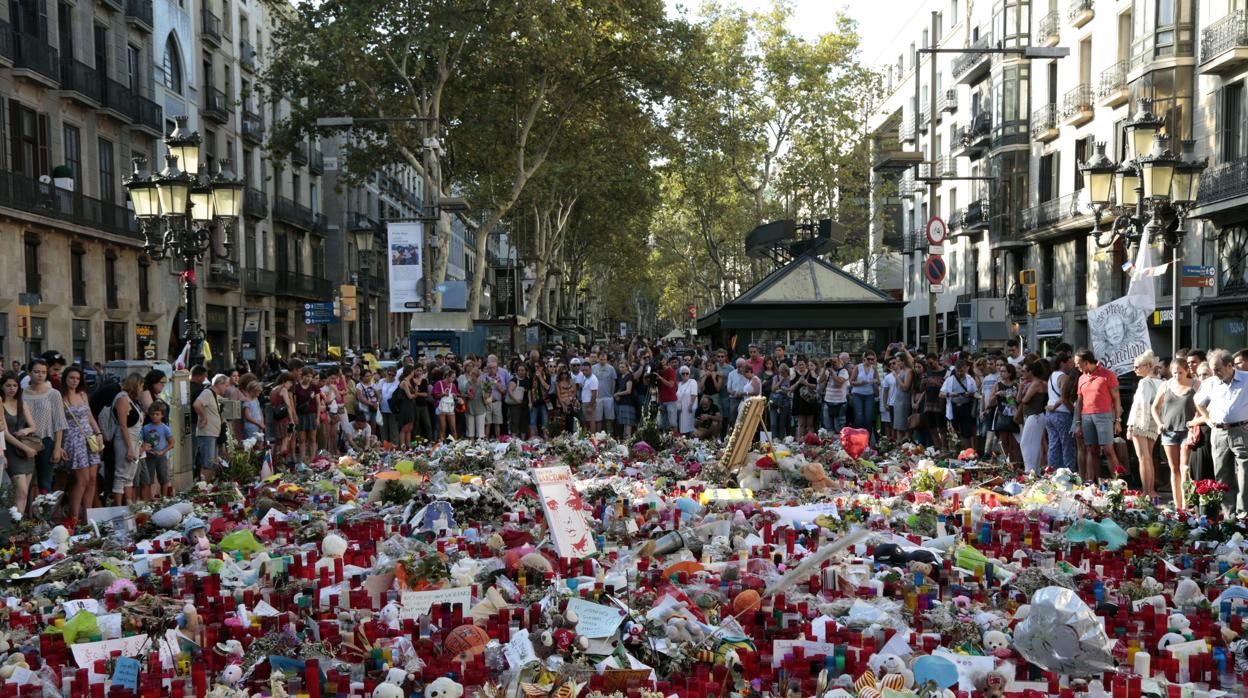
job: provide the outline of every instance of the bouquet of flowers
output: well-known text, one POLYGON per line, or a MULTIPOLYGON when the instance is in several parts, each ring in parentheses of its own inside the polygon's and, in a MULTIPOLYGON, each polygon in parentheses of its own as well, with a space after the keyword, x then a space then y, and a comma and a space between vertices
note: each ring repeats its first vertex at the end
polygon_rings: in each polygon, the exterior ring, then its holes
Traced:
POLYGON ((1223 498, 1223 493, 1229 489, 1226 485, 1211 479, 1203 479, 1186 482, 1184 486, 1185 492, 1185 502, 1188 507, 1193 508, 1199 505, 1206 507, 1220 506, 1223 498))

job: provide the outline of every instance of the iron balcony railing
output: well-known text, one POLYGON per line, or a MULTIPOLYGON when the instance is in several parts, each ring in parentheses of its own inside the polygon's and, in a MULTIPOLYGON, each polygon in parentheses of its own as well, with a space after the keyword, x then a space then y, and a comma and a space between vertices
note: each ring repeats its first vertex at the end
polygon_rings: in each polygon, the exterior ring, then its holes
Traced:
POLYGON ((263 142, 265 127, 263 117, 259 114, 249 111, 244 111, 242 116, 241 131, 243 138, 258 144, 263 142))
POLYGON ((277 285, 276 280, 277 275, 274 271, 265 269, 255 268, 246 268, 244 274, 244 288, 247 293, 259 295, 271 295, 275 293, 277 285))
POLYGON ((67 58, 61 62, 61 74, 60 81, 62 90, 77 93, 91 102, 97 104, 101 102, 103 89, 98 73, 94 67, 73 59, 67 58))
POLYGON ((952 155, 943 155, 938 158, 937 165, 937 177, 952 176, 956 176, 957 172, 957 158, 952 155))
POLYGON ((128 22, 137 27, 145 30, 150 33, 154 28, 154 17, 153 4, 152 0, 127 0, 126 13, 126 18, 128 22))
POLYGON ((41 38, 18 32, 13 33, 15 41, 15 50, 14 67, 28 69, 43 76, 56 83, 60 81, 60 68, 59 53, 41 38))
POLYGON ((257 53, 253 46, 248 41, 241 41, 239 45, 239 56, 242 67, 254 73, 257 68, 257 53))
POLYGON ((328 299, 331 287, 330 281, 326 278, 290 271, 279 272, 281 284, 281 289, 285 294, 314 299, 328 299))
POLYGON ((231 289, 239 287, 241 279, 238 268, 233 261, 226 259, 219 259, 210 263, 208 271, 208 285, 213 287, 231 289))
POLYGON ((148 98, 136 95, 134 99, 136 118, 136 125, 143 127, 155 135, 163 135, 164 124, 163 115, 163 108, 156 102, 148 98))
POLYGON ((315 174, 322 174, 324 170, 324 158, 322 150, 318 147, 309 147, 309 161, 308 165, 311 172, 315 174))
POLYGON ((365 213, 354 211, 347 211, 347 224, 350 231, 376 230, 379 228, 378 223, 365 213))
POLYGON ((1201 176, 1198 197, 1198 205, 1204 205, 1248 195, 1248 158, 1241 158, 1208 168, 1201 176))
POLYGON ((279 196, 274 198, 273 207, 274 220, 305 230, 311 230, 313 223, 313 214, 311 209, 284 197, 279 196))
POLYGON ((899 142, 913 142, 915 139, 915 125, 914 116, 911 114, 903 119, 898 128, 899 142))
MULTIPOLYGON (((959 54, 953 61, 952 68, 955 79, 959 79, 974 68, 989 59, 990 54, 982 53, 959 54)), ((985 49, 992 46, 992 37, 990 32, 981 32, 979 39, 972 43, 970 48, 977 49, 985 49)))
POLYGON ((1097 98, 1103 98, 1108 97, 1125 89, 1129 61, 1123 58, 1101 72, 1097 92, 1097 98))
POLYGON ((71 192, 13 172, 0 171, 0 206, 59 219, 70 223, 136 240, 142 240, 137 222, 127 208, 76 192, 71 192))
POLYGON ((1201 63, 1207 62, 1228 50, 1239 47, 1248 47, 1248 10, 1241 9, 1230 12, 1227 16, 1210 24, 1201 34, 1201 63))
POLYGON ((988 199, 982 198, 969 203, 964 212, 962 223, 964 229, 969 230, 982 229, 988 225, 990 218, 990 208, 988 199))
POLYGON ((266 195, 263 191, 249 187, 244 190, 243 203, 243 214, 247 217, 259 219, 267 218, 269 209, 268 200, 266 195))
POLYGON ((1068 6, 1068 10, 1067 15, 1068 21, 1075 22, 1089 12, 1093 10, 1094 4, 1094 0, 1071 0, 1068 6))
POLYGON ((1053 104, 1046 104, 1033 112, 1031 130, 1033 138, 1037 138, 1046 132, 1057 128, 1057 105, 1053 104))
POLYGON ((222 26, 221 19, 206 8, 201 11, 202 29, 202 37, 207 41, 219 47, 222 39, 222 26))
POLYGON ((1060 223, 1079 216, 1083 213, 1081 209, 1082 190, 1078 190, 1023 210, 1021 219, 1023 230, 1028 231, 1033 231, 1060 223))
POLYGON ((0 58, 3 58, 10 62, 14 60, 16 55, 15 40, 11 25, 8 22, 0 21, 0 58))
POLYGON ((1067 120, 1093 110, 1093 99, 1091 86, 1087 84, 1080 84, 1066 93, 1063 98, 1062 107, 1062 120, 1067 120))
POLYGON ((111 79, 104 79, 102 107, 110 111, 122 120, 132 123, 138 120, 138 102, 128 86, 111 79))
POLYGON ((308 145, 306 141, 297 143, 295 147, 290 154, 290 158, 293 163, 297 165, 307 165, 309 160, 308 151, 308 145))
POLYGON ((205 102, 204 109, 205 115, 221 123, 226 123, 229 119, 229 103, 226 94, 222 91, 210 86, 205 91, 205 102))
POLYGON ((103 3, 113 10, 118 11, 123 11, 125 4, 125 0, 103 0, 103 3))
POLYGON ((312 220, 312 230, 323 234, 328 231, 328 217, 321 213, 314 213, 312 220))
POLYGON ((1060 34, 1061 18, 1059 13, 1055 11, 1049 13, 1042 17, 1038 25, 1037 42, 1042 44, 1052 41, 1058 40, 1060 34))

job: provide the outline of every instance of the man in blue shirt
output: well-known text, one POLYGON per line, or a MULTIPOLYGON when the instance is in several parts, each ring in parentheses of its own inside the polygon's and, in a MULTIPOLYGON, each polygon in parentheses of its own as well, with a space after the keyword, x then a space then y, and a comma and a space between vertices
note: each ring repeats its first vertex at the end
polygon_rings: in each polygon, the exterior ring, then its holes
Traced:
POLYGON ((1237 513, 1248 512, 1248 372, 1240 371, 1234 367, 1231 353, 1218 349, 1208 353, 1207 360, 1214 373, 1214 378, 1203 381, 1195 398, 1196 405, 1211 427, 1211 441, 1215 479, 1229 488, 1222 501, 1223 512, 1228 518, 1237 513))

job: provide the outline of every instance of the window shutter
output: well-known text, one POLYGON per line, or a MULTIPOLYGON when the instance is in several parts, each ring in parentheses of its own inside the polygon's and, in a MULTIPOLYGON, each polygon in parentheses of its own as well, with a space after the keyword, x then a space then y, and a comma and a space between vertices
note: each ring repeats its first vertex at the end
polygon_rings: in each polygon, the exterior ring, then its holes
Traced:
POLYGON ((38 123, 38 176, 46 175, 50 176, 52 171, 50 149, 51 149, 50 134, 50 124, 48 115, 42 113, 37 115, 38 123))
POLYGON ((1215 92, 1214 106, 1215 118, 1214 132, 1217 136, 1218 140, 1222 145, 1218 150, 1216 154, 1220 160, 1225 161, 1228 147, 1224 138, 1226 134, 1228 120, 1225 112, 1227 107, 1224 88, 1220 85, 1215 92))

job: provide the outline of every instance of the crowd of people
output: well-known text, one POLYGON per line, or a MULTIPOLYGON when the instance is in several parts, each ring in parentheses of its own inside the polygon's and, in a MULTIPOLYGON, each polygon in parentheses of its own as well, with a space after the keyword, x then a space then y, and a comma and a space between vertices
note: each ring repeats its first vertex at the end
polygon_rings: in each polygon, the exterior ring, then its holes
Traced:
MULTIPOLYGON (((911 441, 946 451, 970 447, 982 454, 998 454, 1031 474, 1065 467, 1089 481, 1120 474, 1133 464, 1143 493, 1158 498, 1157 462, 1165 461, 1173 504, 1182 509, 1185 481, 1213 477, 1228 487, 1228 511, 1248 511, 1248 389, 1248 352, 1186 350, 1167 363, 1148 353, 1137 358, 1132 399, 1125 408, 1117 376, 1088 351, 1060 345, 1048 356, 1027 353, 1012 339, 1001 353, 925 353, 894 343, 880 356, 871 349, 822 357, 788 354, 784 346, 750 346, 738 357, 725 348, 672 346, 636 339, 587 347, 559 347, 504 359, 497 356, 407 355, 380 364, 357 358, 345 362, 316 364, 271 358, 255 374, 244 367, 213 376, 201 365, 191 368, 189 391, 195 478, 211 481, 227 438, 269 440, 277 467, 368 445, 451 439, 539 438, 577 429, 626 437, 648 420, 664 431, 711 440, 729 433, 746 398, 761 397, 768 404, 760 431, 775 440, 851 426, 867 430, 871 440, 911 441), (221 400, 237 400, 238 418, 225 418, 221 400)), ((3 375, 4 473, 14 492, 13 516, 21 517, 36 494, 60 490, 65 518, 74 523, 87 508, 107 503, 125 504, 169 493, 173 432, 169 425, 169 376, 157 368, 110 382, 51 351, 3 375)))

